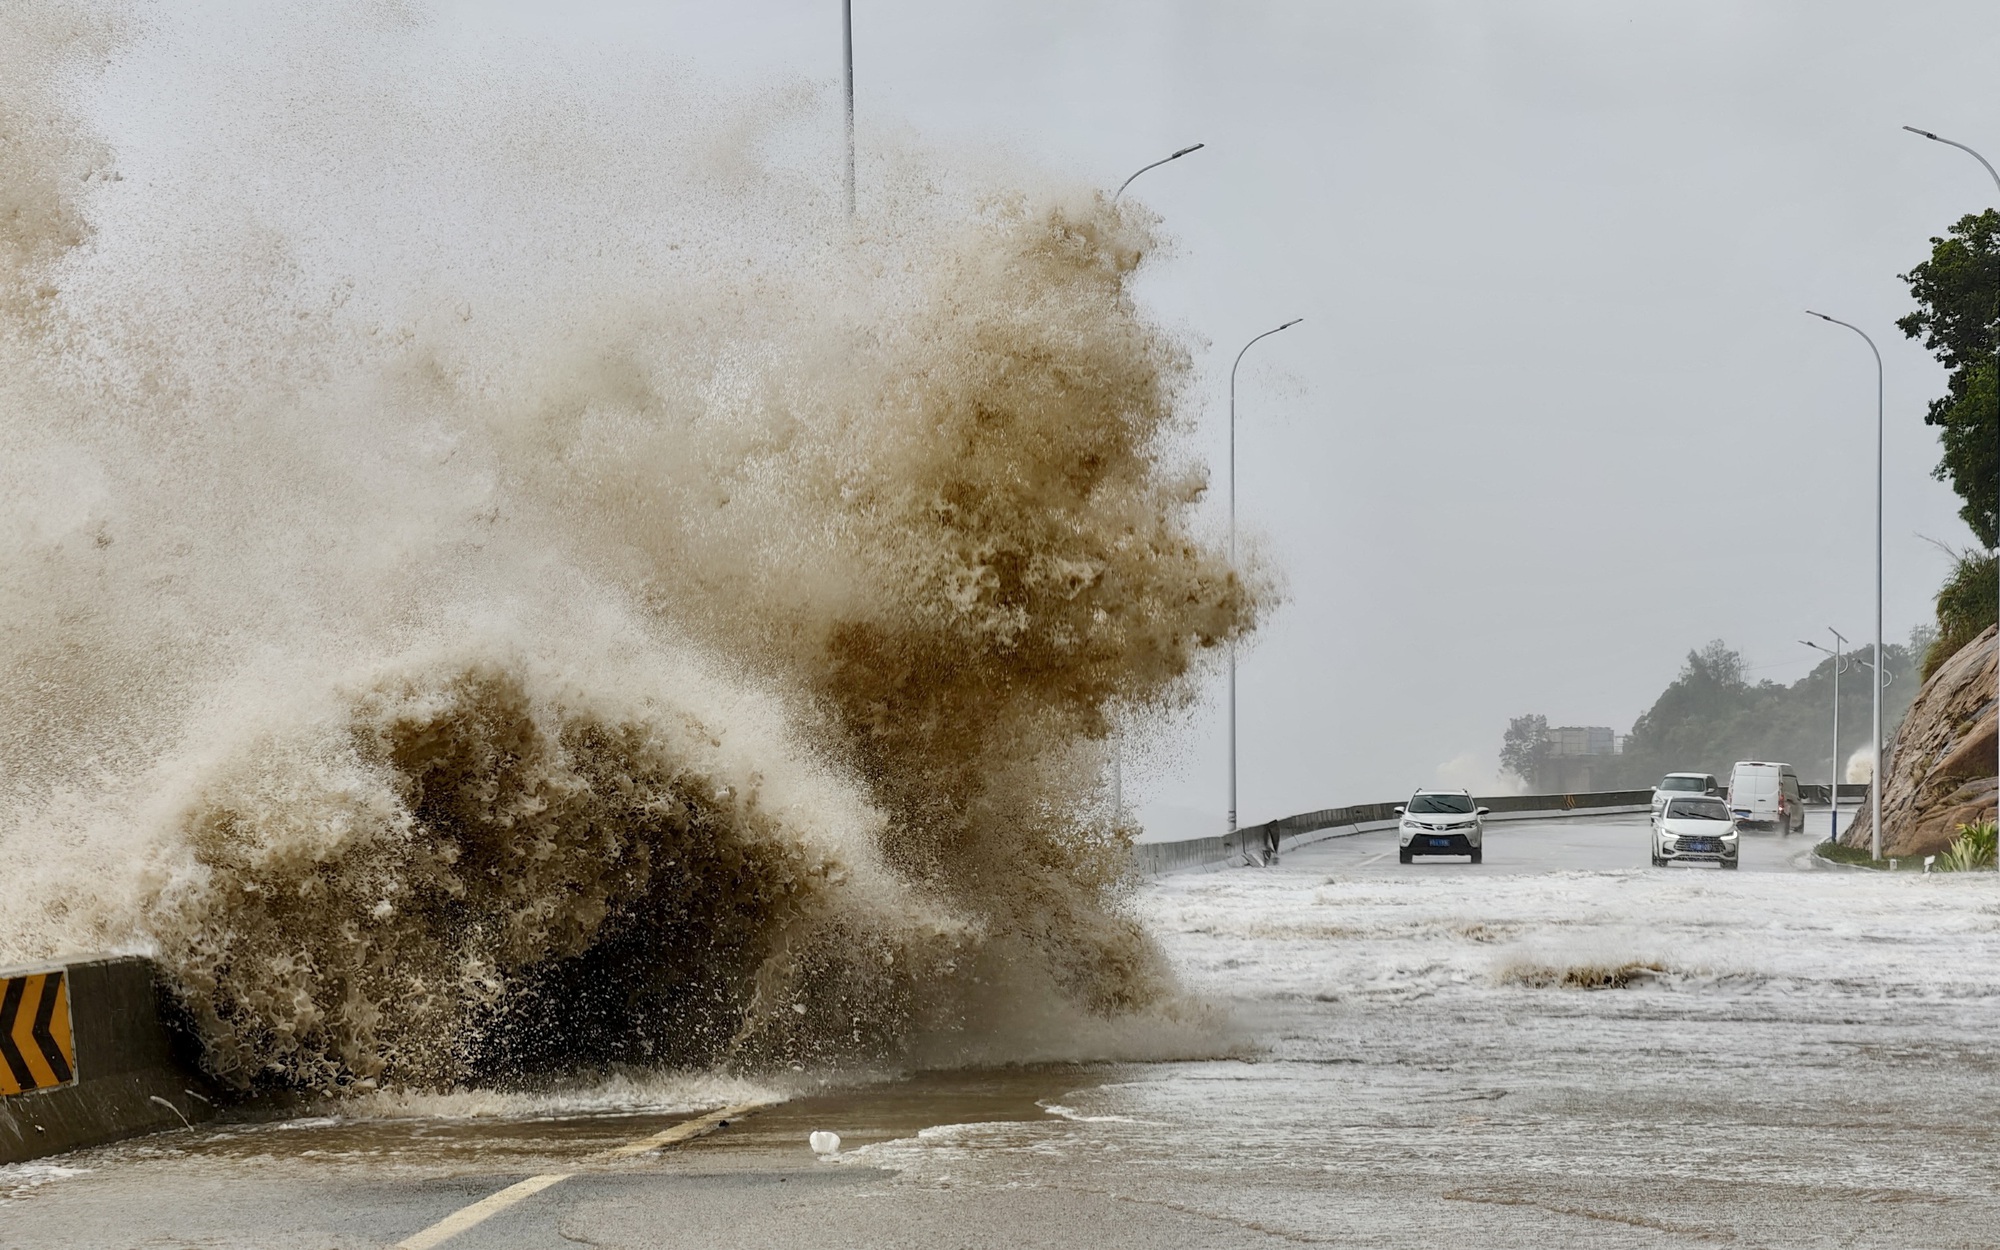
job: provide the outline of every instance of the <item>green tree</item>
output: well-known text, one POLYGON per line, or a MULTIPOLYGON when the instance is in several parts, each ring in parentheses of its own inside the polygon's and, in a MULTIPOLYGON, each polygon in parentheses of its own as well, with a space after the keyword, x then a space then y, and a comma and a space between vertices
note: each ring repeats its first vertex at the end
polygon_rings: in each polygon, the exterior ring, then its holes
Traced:
POLYGON ((1731 727, 1755 711, 1760 690, 1745 683, 1743 657, 1718 639, 1688 654, 1678 677, 1663 691, 1653 706, 1636 720, 1627 743, 1628 765, 1641 772, 1691 770, 1722 771, 1716 739, 1729 736, 1731 727))
POLYGON ((1533 714, 1512 718, 1503 738, 1503 746, 1499 756, 1502 767, 1513 773, 1529 786, 1535 785, 1551 748, 1548 722, 1545 715, 1533 714))
MULTIPOLYGON (((1903 276, 1919 308, 1896 323, 1908 337, 1920 340, 1948 371, 1947 394, 1930 402, 1925 422, 1939 428, 1943 454, 1933 476, 1950 483, 1962 502, 1960 514, 1984 548, 1994 548, 2000 525, 2000 390, 1996 386, 1996 323, 2000 323, 2000 210, 1960 218, 1947 238, 1931 238, 1932 255, 1903 276)), ((1993 622, 1993 607, 1989 604, 1982 627, 1993 622)))

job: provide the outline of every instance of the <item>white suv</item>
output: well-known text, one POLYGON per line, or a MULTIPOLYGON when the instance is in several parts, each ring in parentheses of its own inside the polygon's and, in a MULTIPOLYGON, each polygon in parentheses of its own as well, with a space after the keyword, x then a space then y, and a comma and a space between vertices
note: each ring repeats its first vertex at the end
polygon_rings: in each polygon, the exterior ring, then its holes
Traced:
POLYGON ((1489 809, 1476 806, 1467 790, 1418 790, 1408 804, 1395 809, 1399 817, 1399 861, 1408 865, 1416 855, 1468 855, 1474 865, 1482 862, 1483 840, 1482 817, 1489 809))

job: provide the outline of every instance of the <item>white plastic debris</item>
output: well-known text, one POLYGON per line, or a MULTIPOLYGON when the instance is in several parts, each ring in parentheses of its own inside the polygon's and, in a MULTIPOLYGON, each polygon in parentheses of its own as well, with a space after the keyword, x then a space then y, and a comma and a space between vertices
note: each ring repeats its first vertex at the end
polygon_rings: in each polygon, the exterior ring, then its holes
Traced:
POLYGON ((810 1134, 809 1145, 816 1154, 827 1155, 835 1153, 840 1149, 841 1139, 837 1133, 826 1131, 815 1131, 810 1134))

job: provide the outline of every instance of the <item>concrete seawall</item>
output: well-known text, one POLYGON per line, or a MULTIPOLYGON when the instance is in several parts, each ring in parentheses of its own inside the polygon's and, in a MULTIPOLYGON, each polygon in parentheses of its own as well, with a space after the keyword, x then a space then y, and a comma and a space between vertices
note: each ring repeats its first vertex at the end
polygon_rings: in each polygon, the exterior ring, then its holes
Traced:
POLYGON ((184 1054, 150 961, 136 957, 104 957, 0 970, 0 1082, 0 1102, 0 1165, 117 1140, 207 1118, 212 1112, 205 1087, 184 1054))

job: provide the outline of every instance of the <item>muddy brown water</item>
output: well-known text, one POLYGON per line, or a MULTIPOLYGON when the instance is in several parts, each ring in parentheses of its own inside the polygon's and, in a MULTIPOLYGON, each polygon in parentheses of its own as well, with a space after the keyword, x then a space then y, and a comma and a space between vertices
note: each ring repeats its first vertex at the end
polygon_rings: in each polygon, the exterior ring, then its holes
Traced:
MULTIPOLYGON (((348 1118, 253 1106, 236 1110, 217 1122, 150 1139, 146 1150, 217 1160, 294 1159, 430 1167, 476 1166, 485 1169, 564 1163, 572 1167, 599 1153, 655 1134, 702 1113, 688 1110, 659 1113, 626 1111, 554 1116, 435 1118, 348 1118)), ((1114 1069, 1063 1065, 931 1072, 800 1094, 731 1122, 718 1131, 671 1149, 682 1153, 727 1154, 748 1151, 796 1151, 807 1161, 809 1134, 820 1129, 840 1134, 843 1150, 910 1136, 942 1125, 1039 1121, 1048 1117, 1045 1105, 1102 1083, 1114 1069)))

